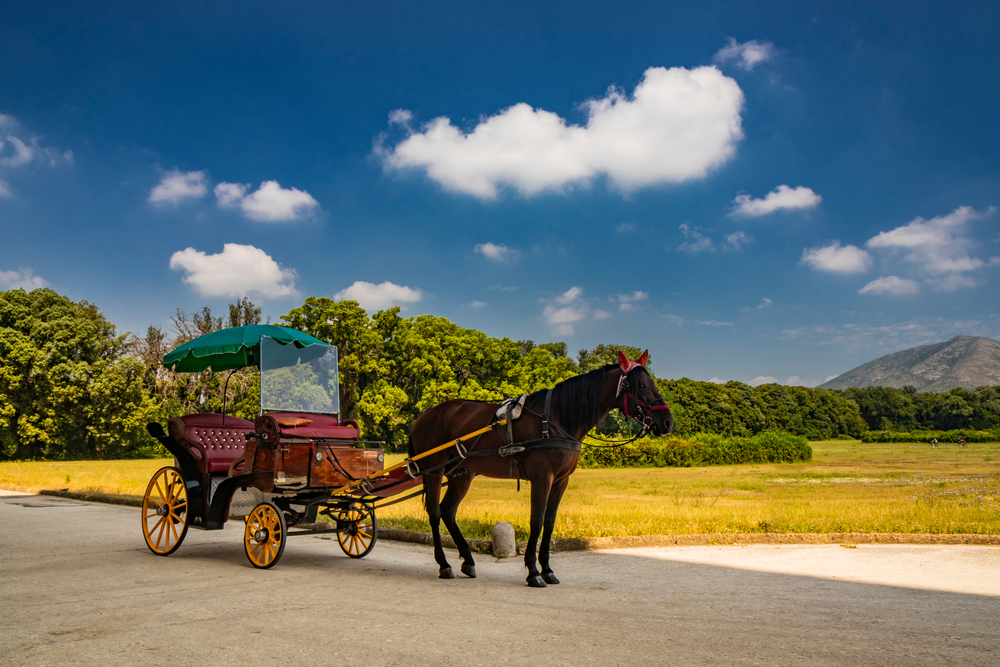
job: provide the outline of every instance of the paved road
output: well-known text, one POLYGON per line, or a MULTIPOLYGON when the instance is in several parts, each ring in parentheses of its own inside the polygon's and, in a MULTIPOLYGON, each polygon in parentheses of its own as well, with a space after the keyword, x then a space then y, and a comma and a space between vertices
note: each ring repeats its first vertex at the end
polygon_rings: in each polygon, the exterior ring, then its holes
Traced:
POLYGON ((540 590, 526 588, 521 563, 480 557, 478 580, 439 581, 429 547, 383 541, 361 561, 344 558, 335 542, 314 536, 291 539, 280 564, 268 572, 252 569, 243 552, 241 532, 233 525, 218 533, 192 531, 176 554, 165 559, 148 553, 141 538, 138 510, 55 498, 0 495, 0 665, 328 665, 366 667, 381 665, 799 665, 1000 665, 1000 548, 955 546, 682 547, 557 554, 555 564, 564 584, 540 590))

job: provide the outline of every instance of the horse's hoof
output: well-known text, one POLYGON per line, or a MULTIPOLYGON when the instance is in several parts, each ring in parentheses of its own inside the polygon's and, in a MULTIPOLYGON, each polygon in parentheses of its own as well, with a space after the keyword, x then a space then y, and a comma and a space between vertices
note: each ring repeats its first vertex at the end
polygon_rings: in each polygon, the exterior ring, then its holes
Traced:
POLYGON ((463 574, 470 578, 476 578, 476 569, 474 564, 463 563, 460 569, 463 574))
POLYGON ((537 575, 529 575, 526 580, 529 587, 539 588, 543 588, 547 586, 545 582, 543 581, 541 576, 537 575))
POLYGON ((455 577, 451 567, 441 567, 439 573, 439 578, 444 579, 454 579, 455 577))
POLYGON ((541 577, 545 583, 555 585, 560 583, 560 581, 553 572, 542 572, 541 577))

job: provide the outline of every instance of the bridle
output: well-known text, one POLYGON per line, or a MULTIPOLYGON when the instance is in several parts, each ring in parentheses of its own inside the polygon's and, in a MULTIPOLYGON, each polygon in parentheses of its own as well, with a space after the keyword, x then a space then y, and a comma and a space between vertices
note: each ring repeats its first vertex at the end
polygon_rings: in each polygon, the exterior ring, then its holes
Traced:
POLYGON ((622 398, 622 413, 629 419, 639 422, 643 428, 643 433, 651 432, 652 424, 652 413, 659 410, 671 410, 663 397, 659 397, 648 404, 639 399, 627 374, 622 379, 619 389, 619 394, 622 398), (628 404, 629 397, 635 402, 637 415, 633 415, 629 413, 628 404))

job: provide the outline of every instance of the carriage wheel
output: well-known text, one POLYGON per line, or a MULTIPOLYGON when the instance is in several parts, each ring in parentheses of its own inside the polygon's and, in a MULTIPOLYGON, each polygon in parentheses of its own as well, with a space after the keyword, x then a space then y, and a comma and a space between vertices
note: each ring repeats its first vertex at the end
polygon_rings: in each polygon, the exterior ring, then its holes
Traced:
POLYGON ((272 567, 281 557, 287 538, 285 517, 279 508, 269 502, 262 502, 255 507, 247 518, 244 538, 245 550, 248 558, 255 567, 264 569, 272 567))
POLYGON ((373 548, 377 539, 377 523, 373 509, 362 503, 353 503, 348 509, 341 511, 338 515, 338 523, 342 527, 337 537, 341 547, 345 554, 353 558, 361 558, 367 555, 373 548))
POLYGON ((180 545, 186 534, 188 526, 187 495, 184 481, 179 470, 173 467, 164 467, 157 471, 149 482, 143 498, 142 509, 142 528, 145 541, 149 549, 157 555, 166 556, 174 552, 180 545))

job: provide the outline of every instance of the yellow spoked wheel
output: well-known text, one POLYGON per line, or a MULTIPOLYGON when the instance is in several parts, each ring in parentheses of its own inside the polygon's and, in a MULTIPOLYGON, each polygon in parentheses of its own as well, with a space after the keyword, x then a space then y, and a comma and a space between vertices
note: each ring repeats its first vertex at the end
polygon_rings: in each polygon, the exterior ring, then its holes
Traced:
POLYGON ((157 471, 147 486, 142 505, 142 528, 145 541, 150 550, 157 555, 167 556, 174 552, 180 545, 184 538, 188 527, 187 496, 185 484, 179 470, 173 467, 164 467, 157 471))
POLYGON ((287 537, 286 530, 286 523, 284 515, 280 509, 270 502, 264 502, 259 504, 253 509, 246 522, 244 541, 246 554, 250 561, 255 567, 264 569, 272 567, 281 558, 287 537))
POLYGON ((347 509, 338 513, 338 522, 340 529, 338 540, 344 553, 353 558, 361 558, 367 555, 374 547, 377 537, 377 524, 374 512, 370 507, 360 503, 354 503, 347 509))

